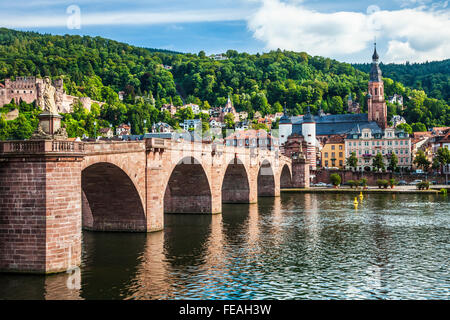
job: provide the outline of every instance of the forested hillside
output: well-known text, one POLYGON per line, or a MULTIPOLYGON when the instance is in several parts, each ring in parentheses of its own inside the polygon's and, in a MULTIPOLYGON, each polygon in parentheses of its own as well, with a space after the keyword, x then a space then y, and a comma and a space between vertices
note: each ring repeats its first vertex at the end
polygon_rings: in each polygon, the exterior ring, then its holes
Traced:
MULTIPOLYGON (((158 111, 163 103, 182 105, 181 92, 186 103, 193 102, 205 109, 215 106, 223 106, 229 95, 238 111, 245 110, 251 115, 257 111, 266 114, 282 111, 284 103, 291 114, 303 114, 308 106, 315 114, 321 107, 325 113, 346 113, 346 98, 350 92, 366 111, 365 92, 367 88, 368 74, 357 69, 349 64, 322 57, 313 57, 308 54, 278 50, 263 54, 252 55, 229 50, 225 54, 229 59, 221 61, 212 60, 202 51, 197 54, 183 54, 161 50, 140 48, 98 37, 62 36, 44 35, 32 32, 21 32, 0 28, 0 79, 31 75, 40 76, 63 77, 66 91, 71 95, 88 96, 96 100, 108 102, 101 109, 94 106, 92 112, 87 112, 77 106, 74 113, 64 118, 70 137, 86 133, 92 135, 94 130, 93 123, 96 118, 101 126, 117 125, 124 122, 131 122, 134 133, 143 133, 144 118, 148 124, 162 120, 176 127, 179 121, 195 117, 190 111, 181 111, 172 119, 168 113, 158 111), (119 101, 117 91, 125 91, 125 100, 119 101), (163 66, 171 66, 172 70, 166 70, 163 66)), ((450 125, 450 110, 445 101, 429 98, 423 91, 413 90, 399 82, 385 78, 385 96, 396 93, 404 96, 407 108, 403 112, 398 105, 388 105, 389 116, 396 114, 404 115, 409 123, 422 124, 429 127, 435 125, 450 125)), ((0 138, 24 136, 15 132, 13 120, 10 124, 0 118, 0 138)), ((29 121, 28 126, 36 125, 33 111, 27 111, 30 107, 23 104, 23 122, 29 121)), ((5 106, 4 111, 15 106, 5 106)), ((208 128, 206 118, 204 128, 208 128)))

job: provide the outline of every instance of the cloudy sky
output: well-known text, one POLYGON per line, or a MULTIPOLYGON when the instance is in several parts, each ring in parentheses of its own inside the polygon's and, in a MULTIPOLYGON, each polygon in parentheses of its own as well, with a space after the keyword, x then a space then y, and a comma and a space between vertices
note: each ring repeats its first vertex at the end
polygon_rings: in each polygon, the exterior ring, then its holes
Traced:
POLYGON ((194 1, 172 0, 111 0, 107 1, 93 0, 20 0, 10 1, 0 0, 0 26, 22 30, 30 30, 55 34, 74 34, 100 36, 144 47, 159 48, 196 53, 203 49, 207 54, 224 52, 229 49, 254 53, 280 48, 329 57, 348 62, 369 62, 373 47, 375 37, 382 62, 417 62, 450 59, 450 10, 449 1, 410 0, 361 0, 357 1, 343 0, 198 0, 194 1))

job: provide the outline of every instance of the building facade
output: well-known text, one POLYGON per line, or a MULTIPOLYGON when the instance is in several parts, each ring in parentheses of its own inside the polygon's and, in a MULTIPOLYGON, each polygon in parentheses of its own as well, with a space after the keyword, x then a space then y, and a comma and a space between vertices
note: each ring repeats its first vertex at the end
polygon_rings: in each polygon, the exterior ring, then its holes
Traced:
POLYGON ((326 168, 334 168, 345 169, 345 142, 344 137, 336 136, 329 139, 324 145, 320 152, 321 156, 321 167, 326 168))
POLYGON ((230 146, 243 147, 250 148, 254 148, 271 149, 278 148, 278 140, 270 135, 267 131, 261 129, 259 130, 253 130, 239 131, 235 132, 224 139, 225 145, 230 146))
POLYGON ((411 169, 412 162, 411 145, 411 139, 408 134, 404 133, 403 131, 392 128, 387 128, 383 131, 375 130, 368 128, 364 128, 360 130, 350 133, 345 140, 345 157, 348 158, 352 152, 355 152, 358 162, 356 170, 359 171, 374 171, 373 161, 376 155, 379 153, 383 156, 383 159, 386 169, 389 165, 390 159, 393 153, 398 157, 398 168, 411 169))

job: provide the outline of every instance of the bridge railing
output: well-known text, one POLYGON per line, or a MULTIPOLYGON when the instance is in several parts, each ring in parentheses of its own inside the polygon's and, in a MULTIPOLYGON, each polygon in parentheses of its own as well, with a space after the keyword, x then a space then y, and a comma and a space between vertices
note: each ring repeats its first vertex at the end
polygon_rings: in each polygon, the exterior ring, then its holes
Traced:
POLYGON ((84 153, 84 144, 81 142, 69 141, 47 140, 28 140, 24 141, 6 141, 0 142, 0 154, 6 155, 10 154, 35 154, 52 153, 77 154, 84 153))

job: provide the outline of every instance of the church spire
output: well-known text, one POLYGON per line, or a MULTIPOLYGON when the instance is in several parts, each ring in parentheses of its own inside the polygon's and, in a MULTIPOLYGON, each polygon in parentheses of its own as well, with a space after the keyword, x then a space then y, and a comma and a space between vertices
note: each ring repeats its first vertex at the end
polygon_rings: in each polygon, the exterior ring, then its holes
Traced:
POLYGON ((376 50, 376 39, 375 37, 374 46, 374 52, 372 56, 373 61, 374 63, 378 63, 379 56, 376 50))
POLYGON ((370 72, 370 76, 369 81, 374 82, 381 82, 382 80, 382 73, 378 63, 379 57, 379 56, 376 49, 376 41, 375 39, 374 46, 374 52, 372 56, 372 66, 370 72))

